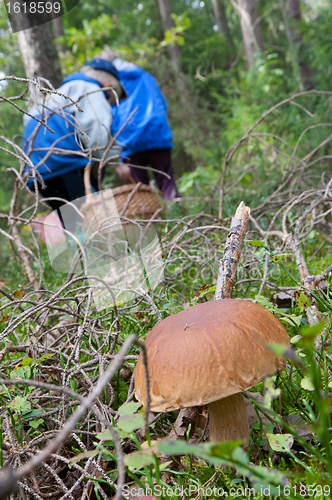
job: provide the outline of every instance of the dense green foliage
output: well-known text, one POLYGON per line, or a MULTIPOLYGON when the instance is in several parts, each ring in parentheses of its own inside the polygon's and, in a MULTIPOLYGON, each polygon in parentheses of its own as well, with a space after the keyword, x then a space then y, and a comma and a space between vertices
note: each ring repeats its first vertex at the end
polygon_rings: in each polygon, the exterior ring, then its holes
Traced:
MULTIPOLYGON (((113 1, 90 2, 83 0, 75 8, 63 17, 65 40, 69 50, 61 57, 64 74, 77 68, 107 45, 124 57, 141 65, 155 75, 165 94, 169 105, 169 116, 174 135, 174 159, 177 178, 186 173, 180 184, 184 195, 189 186, 198 182, 206 188, 215 183, 222 168, 224 157, 229 147, 237 141, 263 112, 286 97, 300 90, 300 83, 294 61, 296 56, 289 46, 280 9, 269 1, 259 2, 265 50, 257 59, 255 67, 249 74, 246 68, 239 19, 233 7, 227 4, 228 21, 236 53, 230 54, 229 44, 217 31, 210 1, 177 1, 172 5, 176 28, 164 37, 156 1, 144 0, 139 3, 129 0, 120 3, 113 1), (184 72, 181 76, 188 93, 185 107, 178 106, 179 92, 168 56, 167 46, 175 40, 181 44, 181 59, 184 72), (191 175, 189 185, 188 172, 198 171, 191 175)), ((332 49, 329 35, 331 14, 327 3, 317 1, 314 5, 302 3, 303 21, 296 29, 304 33, 306 55, 313 71, 316 89, 330 90, 330 62, 332 49)), ((278 135, 292 147, 305 126, 328 121, 330 110, 328 97, 300 101, 315 115, 312 120, 302 111, 290 105, 270 116, 268 123, 263 123, 259 131, 278 135)), ((3 74, 25 76, 15 41, 15 35, 10 35, 3 5, 0 12, 2 50, 1 61, 3 74)), ((242 168, 250 164, 260 171, 261 179, 271 168, 261 153, 263 145, 258 145, 256 151, 241 155, 235 162, 242 168)), ((11 107, 3 105, 1 125, 9 138, 22 131, 21 115, 11 107)), ((18 83, 9 82, 1 89, 7 95, 16 95, 22 87, 18 83)), ((251 178, 247 177, 240 183, 249 203, 251 200, 250 185, 251 178)), ((16 161, 0 152, 2 173, 7 166, 14 166, 16 161)), ((1 191, 0 198, 3 208, 8 206, 9 194, 1 191)), ((326 129, 315 130, 315 141, 325 137, 326 129)), ((280 160, 278 175, 275 169, 277 183, 287 161, 280 160)), ((307 151, 312 143, 306 142, 307 151)), ((228 172, 231 183, 234 177, 228 172)), ((306 155, 304 148, 300 154, 306 155)), ((189 189, 188 194, 195 192, 189 189)))

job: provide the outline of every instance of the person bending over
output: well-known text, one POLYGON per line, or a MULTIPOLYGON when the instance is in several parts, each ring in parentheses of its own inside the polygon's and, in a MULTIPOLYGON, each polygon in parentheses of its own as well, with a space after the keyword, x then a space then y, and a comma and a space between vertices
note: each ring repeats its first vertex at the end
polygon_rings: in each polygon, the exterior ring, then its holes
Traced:
MULTIPOLYGON (((84 169, 90 161, 94 163, 91 172, 91 179, 94 189, 98 190, 97 176, 99 161, 111 139, 110 132, 112 120, 112 110, 111 105, 116 101, 115 92, 120 99, 126 97, 126 93, 120 82, 119 74, 115 66, 110 61, 100 58, 94 58, 85 64, 81 70, 68 76, 57 91, 71 99, 55 94, 50 94, 42 103, 36 104, 30 112, 34 117, 25 116, 24 124, 23 145, 35 168, 35 175, 27 165, 25 172, 28 178, 28 186, 31 190, 35 190, 34 174, 36 178, 38 190, 53 210, 57 210, 64 204, 63 200, 72 201, 85 195, 83 176, 84 169), (44 122, 53 132, 49 130, 37 121, 35 117, 44 122)), ((117 143, 107 154, 108 161, 121 153, 121 149, 117 143)), ((120 173, 122 167, 116 166, 120 173)))

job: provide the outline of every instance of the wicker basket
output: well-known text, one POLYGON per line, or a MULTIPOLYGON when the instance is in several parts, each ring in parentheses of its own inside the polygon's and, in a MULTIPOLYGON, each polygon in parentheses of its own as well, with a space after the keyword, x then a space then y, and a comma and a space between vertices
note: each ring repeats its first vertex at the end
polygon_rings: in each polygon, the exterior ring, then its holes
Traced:
POLYGON ((136 184, 130 184, 107 190, 100 192, 96 195, 92 194, 90 178, 90 168, 84 172, 84 180, 86 199, 80 210, 84 216, 84 220, 83 224, 86 230, 95 232, 99 230, 105 220, 113 220, 113 223, 122 224, 117 216, 135 219, 135 218, 149 220, 157 210, 162 208, 160 201, 149 185, 141 185, 138 189, 136 184))
POLYGON ((123 215, 122 212, 126 205, 128 198, 132 193, 137 185, 134 184, 128 184, 112 189, 112 192, 115 200, 119 215, 130 218, 135 218, 150 219, 158 209, 163 208, 158 198, 149 185, 141 185, 132 197, 123 215))

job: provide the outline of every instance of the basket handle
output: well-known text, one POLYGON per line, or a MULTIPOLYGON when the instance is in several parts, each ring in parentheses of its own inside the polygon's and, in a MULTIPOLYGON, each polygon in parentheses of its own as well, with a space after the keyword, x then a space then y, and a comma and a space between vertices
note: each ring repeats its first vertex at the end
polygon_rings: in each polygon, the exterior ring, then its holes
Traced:
MULTIPOLYGON (((84 171, 83 179, 85 190, 85 194, 86 196, 94 194, 92 193, 91 182, 91 178, 90 173, 91 175, 91 169, 93 164, 92 161, 84 171)), ((136 182, 130 175, 129 179, 128 179, 131 184, 136 184, 136 182)))
POLYGON ((83 179, 85 190, 85 195, 88 196, 88 195, 92 195, 92 190, 91 185, 90 174, 92 166, 93 163, 91 161, 90 163, 86 169, 84 171, 83 179))

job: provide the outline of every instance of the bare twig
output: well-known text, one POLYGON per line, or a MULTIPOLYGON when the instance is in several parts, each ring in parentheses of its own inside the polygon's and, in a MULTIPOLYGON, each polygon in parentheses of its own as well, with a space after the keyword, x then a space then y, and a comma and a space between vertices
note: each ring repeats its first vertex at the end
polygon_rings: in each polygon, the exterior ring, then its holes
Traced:
POLYGON ((232 220, 229 234, 226 241, 224 256, 220 263, 219 271, 215 294, 215 300, 217 300, 231 297, 236 278, 236 272, 246 232, 246 228, 249 220, 250 209, 242 202, 241 202, 232 220))
MULTIPOLYGON (((132 334, 125 341, 119 352, 101 378, 93 389, 88 397, 82 400, 80 406, 64 424, 61 430, 53 440, 41 451, 28 462, 14 472, 11 471, 7 473, 9 474, 17 480, 29 474, 42 463, 46 461, 50 455, 58 449, 67 438, 77 423, 91 406, 95 400, 99 397, 108 384, 112 379, 122 364, 123 358, 132 343, 137 341, 136 335, 132 334)), ((7 485, 7 478, 5 473, 0 478, 0 491, 2 482, 7 485)))

